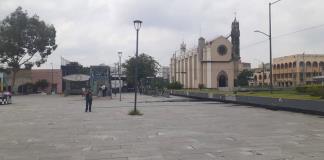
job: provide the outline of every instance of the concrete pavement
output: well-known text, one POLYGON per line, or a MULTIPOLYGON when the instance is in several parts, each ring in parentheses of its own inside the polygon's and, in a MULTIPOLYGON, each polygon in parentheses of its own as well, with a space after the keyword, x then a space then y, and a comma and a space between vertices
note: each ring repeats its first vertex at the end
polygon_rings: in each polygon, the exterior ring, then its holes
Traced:
POLYGON ((121 103, 119 97, 115 97, 111 100, 104 98, 94 99, 93 113, 84 113, 84 102, 80 96, 74 96, 68 97, 35 95, 14 97, 14 104, 0 106, 0 160, 307 160, 323 160, 324 154, 324 117, 294 113, 268 110, 246 106, 227 104, 216 102, 200 102, 178 97, 167 98, 144 96, 139 96, 139 108, 143 116, 130 116, 126 114, 132 109, 133 95, 125 94, 121 103))

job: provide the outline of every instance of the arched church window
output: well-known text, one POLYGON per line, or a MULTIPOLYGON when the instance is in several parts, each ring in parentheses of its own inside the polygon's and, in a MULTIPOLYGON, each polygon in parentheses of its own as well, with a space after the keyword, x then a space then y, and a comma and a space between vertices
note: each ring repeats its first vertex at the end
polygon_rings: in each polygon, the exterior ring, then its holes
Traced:
POLYGON ((219 71, 218 78, 218 87, 227 87, 228 85, 228 77, 226 72, 222 71, 220 73, 219 71))

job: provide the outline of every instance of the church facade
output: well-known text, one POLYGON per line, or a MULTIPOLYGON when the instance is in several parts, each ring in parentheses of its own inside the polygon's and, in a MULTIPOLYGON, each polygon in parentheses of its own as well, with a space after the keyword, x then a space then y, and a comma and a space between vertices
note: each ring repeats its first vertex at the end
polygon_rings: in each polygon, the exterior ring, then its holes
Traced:
POLYGON ((199 88, 199 86, 203 86, 205 88, 212 88, 229 91, 234 89, 236 78, 239 72, 240 58, 240 37, 239 22, 235 19, 232 23, 232 28, 230 36, 226 37, 222 36, 216 38, 210 41, 207 41, 202 37, 198 39, 198 47, 187 51, 185 43, 181 44, 180 50, 180 54, 173 54, 170 63, 170 80, 173 82, 179 82, 183 84, 184 88, 199 88), (229 37, 231 40, 230 42, 229 37))

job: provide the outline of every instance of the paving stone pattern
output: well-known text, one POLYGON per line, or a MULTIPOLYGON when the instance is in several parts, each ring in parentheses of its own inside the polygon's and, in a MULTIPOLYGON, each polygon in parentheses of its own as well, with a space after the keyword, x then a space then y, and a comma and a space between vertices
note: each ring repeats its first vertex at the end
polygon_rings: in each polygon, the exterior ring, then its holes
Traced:
POLYGON ((178 97, 165 98, 145 96, 139 96, 139 108, 144 116, 128 116, 128 111, 132 108, 133 95, 125 94, 121 103, 116 96, 111 100, 103 98, 95 98, 93 104, 93 113, 84 113, 84 100, 79 96, 64 97, 35 95, 29 96, 14 96, 14 105, 0 105, 0 160, 324 160, 324 118, 319 116, 268 110, 260 108, 215 102, 200 102, 178 97))

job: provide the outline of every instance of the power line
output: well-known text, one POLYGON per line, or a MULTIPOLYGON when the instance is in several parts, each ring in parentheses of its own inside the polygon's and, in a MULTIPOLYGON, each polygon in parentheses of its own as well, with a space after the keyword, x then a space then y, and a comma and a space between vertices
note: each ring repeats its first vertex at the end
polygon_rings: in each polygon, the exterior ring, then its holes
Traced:
MULTIPOLYGON (((324 24, 320 24, 320 25, 313 26, 311 27, 305 28, 291 32, 286 33, 282 34, 272 37, 273 39, 287 36, 298 33, 311 30, 319 28, 324 27, 324 24)), ((245 46, 241 48, 241 50, 244 49, 260 44, 261 44, 268 41, 269 40, 261 40, 263 41, 259 41, 245 46)))

